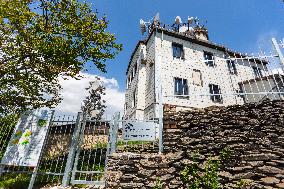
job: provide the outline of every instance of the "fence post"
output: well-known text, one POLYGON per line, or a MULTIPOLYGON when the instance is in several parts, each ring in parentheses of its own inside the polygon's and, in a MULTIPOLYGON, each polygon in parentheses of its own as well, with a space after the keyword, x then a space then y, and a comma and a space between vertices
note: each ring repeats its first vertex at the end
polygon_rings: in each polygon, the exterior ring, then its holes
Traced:
POLYGON ((68 156, 64 172, 63 180, 62 181, 62 185, 63 187, 67 187, 69 183, 70 179, 70 175, 72 167, 73 167, 74 159, 78 143, 78 139, 80 135, 81 121, 82 112, 79 112, 77 116, 77 117, 73 134, 68 156))
POLYGON ((274 38, 272 38, 272 43, 275 50, 279 58, 280 62, 282 65, 281 65, 284 72, 284 57, 281 51, 279 44, 278 44, 276 39, 274 38))
POLYGON ((49 132, 51 126, 55 111, 53 109, 51 112, 51 115, 49 123, 47 127, 48 127, 46 132, 47 132, 44 139, 42 149, 41 148, 40 153, 38 161, 36 166, 33 171, 31 179, 29 183, 28 189, 32 189, 34 185, 38 170, 40 162, 43 152, 43 148, 45 147, 47 139, 49 132))
POLYGON ((159 153, 161 154, 163 151, 163 101, 162 86, 160 86, 159 95, 159 153))
POLYGON ((114 153, 116 150, 117 137, 119 125, 120 113, 118 112, 116 113, 115 114, 113 118, 113 123, 112 127, 113 127, 111 131, 113 133, 110 133, 111 138, 110 139, 111 146, 110 147, 110 154, 114 153))

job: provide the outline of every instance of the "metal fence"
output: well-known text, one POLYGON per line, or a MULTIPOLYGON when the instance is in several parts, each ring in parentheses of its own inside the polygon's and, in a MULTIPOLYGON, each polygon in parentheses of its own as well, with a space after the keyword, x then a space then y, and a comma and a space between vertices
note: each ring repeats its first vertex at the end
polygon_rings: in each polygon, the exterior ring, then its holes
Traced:
MULTIPOLYGON (((88 119, 81 114, 83 113, 78 113, 77 117, 71 116, 53 116, 51 120, 43 146, 41 150, 38 165, 34 167, 2 164, 0 172, 1 176, 0 181, 16 180, 21 185, 20 188, 34 188, 47 187, 55 185, 60 185, 65 186, 79 184, 85 184, 99 186, 104 186, 104 176, 108 142, 109 142, 109 135, 110 121, 100 121, 88 119)), ((1 143, 1 149, 2 155, 5 151, 10 137, 13 132, 14 128, 7 128, 2 126, 0 131, 1 135, 1 141, 6 141, 1 143)))
POLYGON ((250 54, 252 55, 231 52, 223 55, 208 53, 204 52, 204 59, 202 63, 197 64, 192 61, 192 75, 189 76, 190 80, 179 78, 175 78, 175 87, 174 94, 171 94, 168 89, 162 86, 164 94, 163 97, 163 104, 171 104, 179 106, 183 106, 197 108, 201 108, 214 105, 219 106, 224 106, 237 104, 241 105, 245 103, 257 103, 266 99, 273 100, 277 100, 284 99, 284 59, 280 49, 280 45, 273 39, 273 44, 275 51, 267 53, 255 54, 250 54))
MULTIPOLYGON (((84 184, 96 186, 104 186, 105 182, 104 178, 105 174, 108 155, 117 152, 150 153, 159 153, 158 142, 158 125, 157 120, 122 120, 119 114, 116 114, 111 121, 92 120, 87 118, 80 113, 76 116, 54 116, 54 111, 49 122, 46 135, 40 153, 39 160, 36 166, 30 166, 8 165, 2 162, 0 171, 1 177, 1 181, 6 180, 17 180, 21 186, 20 188, 35 188, 55 186, 64 186, 80 184, 84 184)), ((1 135, 1 154, 4 154, 11 136, 14 131, 13 127, 8 127, 2 126, 0 131, 1 135)), ((17 157, 18 153, 13 156, 17 157)))

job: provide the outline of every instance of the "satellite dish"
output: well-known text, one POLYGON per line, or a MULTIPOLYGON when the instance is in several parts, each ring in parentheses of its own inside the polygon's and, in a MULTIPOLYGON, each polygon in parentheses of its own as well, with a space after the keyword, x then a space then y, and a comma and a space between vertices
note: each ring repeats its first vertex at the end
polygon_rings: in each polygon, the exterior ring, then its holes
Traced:
POLYGON ((188 23, 189 25, 193 23, 194 19, 193 17, 188 17, 188 23))
POLYGON ((199 27, 199 19, 196 17, 194 20, 196 25, 199 27))
POLYGON ((180 25, 182 23, 180 15, 179 17, 178 15, 175 19, 175 24, 180 25))
POLYGON ((189 29, 185 26, 183 26, 179 28, 179 32, 183 33, 187 31, 189 29))
POLYGON ((160 21, 160 17, 159 12, 155 15, 154 19, 154 23, 155 25, 159 23, 160 21))
POLYGON ((188 29, 188 33, 192 35, 194 34, 194 28, 193 27, 189 27, 188 29))
POLYGON ((141 34, 143 35, 146 31, 146 22, 145 24, 144 20, 140 19, 140 26, 141 34))

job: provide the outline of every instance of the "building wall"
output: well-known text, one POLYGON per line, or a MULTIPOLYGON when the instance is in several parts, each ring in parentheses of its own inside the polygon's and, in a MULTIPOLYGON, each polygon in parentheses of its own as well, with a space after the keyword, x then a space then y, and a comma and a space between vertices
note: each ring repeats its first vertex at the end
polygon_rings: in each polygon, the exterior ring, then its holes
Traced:
POLYGON ((142 45, 138 48, 133 57, 128 74, 129 75, 136 62, 138 63, 138 73, 126 91, 126 102, 129 108, 126 109, 125 114, 127 118, 146 119, 157 118, 159 113, 158 108, 159 99, 158 98, 159 83, 161 82, 163 93, 163 104, 170 104, 175 105, 181 108, 186 107, 198 107, 200 108, 214 105, 219 106, 223 106, 237 104, 244 104, 243 98, 235 94, 240 90, 239 82, 251 79, 256 77, 252 67, 256 66, 264 70, 268 69, 263 64, 259 64, 246 60, 239 60, 235 61, 236 64, 237 74, 230 74, 227 63, 224 59, 226 55, 225 52, 207 47, 168 35, 158 33, 152 35, 147 42, 146 46, 142 45), (189 98, 173 97, 174 93, 174 77, 187 79, 189 92, 189 98), (212 102, 209 91, 209 84, 214 84, 220 86, 222 95, 222 102, 212 102), (179 59, 173 58, 172 42, 184 45, 183 46, 185 57, 184 59, 179 59), (206 65, 203 54, 205 51, 213 53, 215 60, 215 66, 211 67, 206 65), (193 83, 192 75, 195 70, 200 70, 202 77, 202 85, 197 85, 193 83), (133 91, 137 90, 137 107, 130 107, 133 99, 133 91), (141 62, 141 47, 146 48, 146 59, 141 62))
MULTIPOLYGON (((209 48, 170 36, 164 35, 162 40, 161 34, 159 34, 156 46, 158 55, 161 55, 161 67, 163 94, 165 96, 174 96, 174 78, 176 77, 186 79, 188 80, 189 95, 196 94, 188 98, 170 97, 164 97, 163 100, 165 104, 171 104, 179 106, 194 107, 205 107, 213 105, 222 105, 243 104, 243 99, 235 95, 229 95, 223 96, 223 103, 213 102, 212 101, 209 96, 202 96, 197 94, 209 94, 209 84, 215 84, 220 86, 222 94, 227 93, 235 93, 239 88, 238 84, 240 81, 250 79, 255 77, 252 67, 257 64, 254 62, 250 62, 246 60, 236 61, 237 75, 230 74, 228 68, 227 63, 224 59, 225 53, 221 51, 209 48), (182 44, 184 49, 185 59, 179 59, 173 58, 172 46, 172 42, 182 44), (204 61, 203 54, 204 51, 213 53, 215 60, 215 65, 217 66, 211 67, 207 66, 204 61), (192 75, 194 69, 201 71, 203 84, 200 86, 193 84, 192 75)), ((262 69, 265 68, 261 65, 257 65, 262 69)))
POLYGON ((124 117, 128 119, 132 119, 136 118, 136 115, 139 110, 137 110, 140 106, 139 98, 136 97, 140 96, 138 94, 141 90, 137 83, 140 83, 144 81, 141 81, 140 76, 142 75, 142 79, 144 70, 143 69, 143 65, 141 65, 140 57, 141 47, 142 49, 142 44, 140 44, 140 45, 137 49, 137 50, 134 54, 130 64, 129 67, 128 72, 126 76, 126 79, 128 79, 128 83, 126 80, 127 86, 127 87, 125 95, 125 100, 124 117), (137 70, 134 76, 134 77, 130 82, 128 78, 132 76, 135 66, 137 66, 137 70), (135 93, 135 103, 134 100, 134 91, 135 93), (140 73, 141 71, 142 73, 141 75, 140 73), (133 105, 136 104, 136 106, 133 105))
POLYGON ((137 71, 134 78, 131 82, 129 86, 126 90, 125 97, 125 102, 128 106, 124 111, 124 117, 130 119, 137 119, 141 120, 147 117, 155 117, 153 110, 152 106, 155 101, 155 93, 154 88, 155 84, 154 80, 155 76, 154 72, 155 52, 154 35, 148 41, 147 45, 141 44, 137 49, 131 61, 128 72, 126 76, 127 78, 132 75, 132 71, 137 63, 137 71), (136 91, 135 96, 135 102, 136 106, 134 107, 132 106, 134 97, 134 91, 136 91), (145 116, 145 112, 144 114, 146 108, 150 109, 145 116), (141 53, 144 49, 145 54, 141 53))
POLYGON ((146 65, 146 90, 144 100, 145 98, 145 104, 144 119, 150 119, 155 117, 155 114, 153 106, 156 101, 155 92, 155 63, 156 65, 155 58, 155 37, 156 36, 152 35, 147 44, 146 48, 147 52, 146 65))

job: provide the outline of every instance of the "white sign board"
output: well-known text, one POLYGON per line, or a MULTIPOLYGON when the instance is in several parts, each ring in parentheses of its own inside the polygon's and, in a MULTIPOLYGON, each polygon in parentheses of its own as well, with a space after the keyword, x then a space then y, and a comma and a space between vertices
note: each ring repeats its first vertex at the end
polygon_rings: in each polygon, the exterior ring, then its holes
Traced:
POLYGON ((44 110, 36 110, 23 114, 17 124, 12 135, 5 153, 1 161, 1 164, 7 165, 22 166, 26 166, 35 167, 38 163, 41 150, 47 133, 49 122, 51 118, 52 111, 44 110))
POLYGON ((129 121, 125 121, 127 122, 123 122, 122 133, 123 140, 130 141, 154 141, 157 139, 156 134, 158 124, 153 122, 145 122, 129 121))

